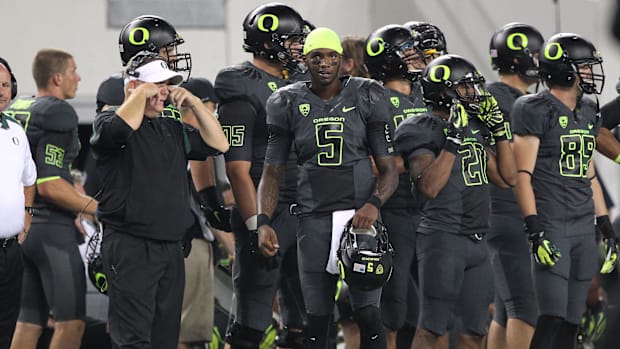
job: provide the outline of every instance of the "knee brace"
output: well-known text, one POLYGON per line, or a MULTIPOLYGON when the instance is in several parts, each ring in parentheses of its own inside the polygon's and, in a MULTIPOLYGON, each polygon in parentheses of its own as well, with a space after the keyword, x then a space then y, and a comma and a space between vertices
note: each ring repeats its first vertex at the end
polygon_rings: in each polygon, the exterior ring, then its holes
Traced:
POLYGON ((298 332, 296 331, 290 331, 288 326, 285 326, 283 329, 279 330, 276 340, 276 346, 283 348, 304 349, 304 340, 305 336, 303 331, 298 332))
POLYGON ((260 343, 263 336, 263 332, 258 330, 253 329, 242 325, 236 322, 234 322, 226 334, 225 341, 231 345, 231 349, 255 349, 259 348, 260 343))
POLYGON ((564 321, 562 318, 556 316, 546 315, 542 315, 538 317, 538 318, 534 334, 532 340, 531 344, 530 349, 546 349, 555 348, 554 346, 555 338, 562 325, 564 321))
POLYGON ((307 349, 322 349, 326 348, 327 342, 327 337, 329 332, 329 328, 331 321, 330 315, 323 315, 319 316, 313 315, 308 314, 308 324, 306 328, 306 336, 305 341, 307 349))
POLYGON ((372 305, 354 310, 353 316, 360 329, 360 349, 384 349, 386 346, 386 340, 383 325, 381 319, 381 313, 378 307, 372 305))

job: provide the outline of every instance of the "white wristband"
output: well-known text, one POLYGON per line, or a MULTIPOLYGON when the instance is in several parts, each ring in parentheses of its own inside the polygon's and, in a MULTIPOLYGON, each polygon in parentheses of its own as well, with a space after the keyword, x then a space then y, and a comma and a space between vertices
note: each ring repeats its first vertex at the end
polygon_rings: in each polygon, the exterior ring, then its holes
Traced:
POLYGON ((251 231, 253 231, 257 230, 257 215, 255 214, 246 219, 245 222, 246 228, 251 231))

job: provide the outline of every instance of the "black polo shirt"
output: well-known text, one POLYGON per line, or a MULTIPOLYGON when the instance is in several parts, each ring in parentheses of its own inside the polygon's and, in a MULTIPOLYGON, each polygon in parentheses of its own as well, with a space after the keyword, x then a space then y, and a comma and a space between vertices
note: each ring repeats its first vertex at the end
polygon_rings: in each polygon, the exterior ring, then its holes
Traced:
POLYGON ((94 123, 94 131, 91 141, 97 163, 96 167, 103 181, 102 194, 98 209, 99 220, 114 230, 150 239, 170 241, 180 240, 184 232, 194 223, 189 204, 189 189, 186 172, 188 160, 203 160, 210 155, 217 155, 218 151, 207 146, 203 141, 198 130, 171 117, 144 118, 139 128, 134 131, 113 111, 104 111, 97 116, 94 123))

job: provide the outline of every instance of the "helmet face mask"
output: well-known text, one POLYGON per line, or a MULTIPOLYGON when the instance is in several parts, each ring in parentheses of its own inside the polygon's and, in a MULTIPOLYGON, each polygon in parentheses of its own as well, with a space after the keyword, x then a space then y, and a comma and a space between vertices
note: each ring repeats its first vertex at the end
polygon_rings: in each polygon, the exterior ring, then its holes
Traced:
POLYGON ((501 28, 493 34, 489 46, 489 52, 493 69, 502 72, 510 72, 519 74, 524 78, 534 82, 538 80, 539 76, 538 65, 538 53, 543 44, 544 40, 541 33, 537 29, 530 25, 521 23, 509 23, 501 28))
POLYGON ((286 68, 298 72, 303 73, 307 70, 303 61, 303 55, 301 55, 303 42, 311 27, 295 10, 288 6, 283 4, 272 3, 260 6, 248 14, 243 22, 244 38, 244 42, 243 47, 245 51, 264 57, 271 61, 275 61, 281 64, 286 68))
POLYGON ((123 66, 126 66, 130 59, 140 51, 149 51, 164 56, 170 68, 184 75, 187 81, 191 73, 191 54, 180 52, 179 48, 185 41, 176 31, 174 27, 161 17, 150 15, 146 15, 135 18, 122 29, 119 35, 119 49, 123 66))
POLYGON ((421 70, 415 66, 415 61, 417 57, 415 49, 415 42, 410 32, 406 27, 398 25, 387 25, 370 34, 365 43, 364 60, 364 64, 370 76, 374 79, 382 81, 393 79, 405 79, 413 81, 418 81, 421 70))
POLYGON ((350 220, 346 225, 341 238, 340 247, 338 254, 338 263, 340 270, 341 278, 352 288, 366 291, 381 288, 390 278, 392 271, 392 261, 393 249, 389 241, 385 227, 378 222, 369 229, 358 229, 353 227, 350 220))
POLYGON ((480 103, 487 97, 488 93, 485 87, 485 79, 475 67, 474 65, 459 55, 447 54, 439 57, 431 62, 425 69, 421 78, 424 99, 429 104, 449 109, 452 105, 454 100, 461 102, 468 112, 474 114, 479 113, 480 109, 480 103))
POLYGON ((579 35, 570 33, 560 33, 551 37, 545 44, 541 51, 539 56, 541 77, 551 86, 572 87, 577 81, 577 85, 584 94, 600 94, 604 86, 605 76, 602 65, 603 59, 592 43, 579 35))
POLYGON ((424 65, 422 69, 434 59, 442 55, 447 54, 446 41, 443 32, 436 26, 430 23, 414 21, 411 21, 404 24, 405 27, 409 28, 416 44, 415 47, 420 59, 424 65))

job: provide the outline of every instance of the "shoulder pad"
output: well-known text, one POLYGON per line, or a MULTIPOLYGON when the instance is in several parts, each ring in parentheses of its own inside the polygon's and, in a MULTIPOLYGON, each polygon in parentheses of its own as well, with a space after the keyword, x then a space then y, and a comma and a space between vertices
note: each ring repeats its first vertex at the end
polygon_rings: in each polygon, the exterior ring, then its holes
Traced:
POLYGON ((239 96, 243 96, 247 95, 246 91, 245 76, 247 76, 251 68, 246 65, 236 65, 222 69, 218 74, 215 80, 215 96, 221 101, 225 101, 239 96))
POLYGON ((191 78, 187 81, 182 83, 181 86, 186 89, 194 95, 199 98, 204 102, 210 101, 217 102, 217 98, 215 94, 214 88, 212 84, 208 79, 202 78, 191 78))
POLYGON ((443 130, 444 126, 437 117, 432 116, 428 112, 405 120, 396 128, 395 135, 395 144, 398 151, 402 154, 408 157, 413 151, 423 148, 429 149, 436 154, 438 154, 445 141, 444 131, 443 130))
POLYGON ((78 116, 76 113, 74 108, 67 102, 54 97, 40 97, 32 105, 30 109, 31 115, 31 125, 36 125, 41 128, 46 130, 60 132, 66 132, 75 129, 78 124, 78 116))

